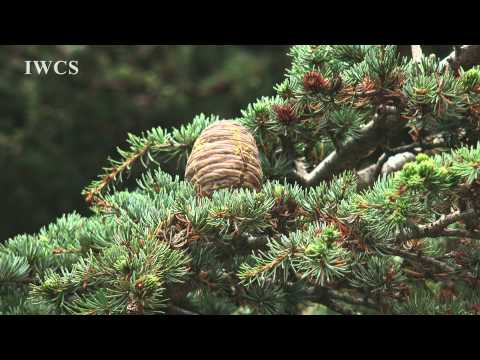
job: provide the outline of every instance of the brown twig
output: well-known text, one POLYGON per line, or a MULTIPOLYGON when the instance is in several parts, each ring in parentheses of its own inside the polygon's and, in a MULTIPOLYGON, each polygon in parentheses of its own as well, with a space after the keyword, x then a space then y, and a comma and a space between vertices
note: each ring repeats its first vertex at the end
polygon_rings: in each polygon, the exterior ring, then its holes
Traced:
POLYGON ((444 215, 438 220, 429 224, 411 227, 411 228, 405 231, 399 233, 396 238, 396 242, 400 243, 406 241, 414 239, 419 239, 429 237, 439 237, 446 228, 448 226, 458 221, 472 220, 478 217, 474 209, 470 209, 463 212, 459 211, 456 211, 448 215, 444 215))
POLYGON ((109 172, 105 174, 100 177, 100 184, 96 187, 84 193, 86 202, 89 204, 92 204, 102 192, 112 182, 121 174, 127 169, 129 169, 136 161, 144 156, 153 144, 151 142, 147 142, 144 146, 130 156, 130 157, 126 159, 118 166, 111 168, 109 172))

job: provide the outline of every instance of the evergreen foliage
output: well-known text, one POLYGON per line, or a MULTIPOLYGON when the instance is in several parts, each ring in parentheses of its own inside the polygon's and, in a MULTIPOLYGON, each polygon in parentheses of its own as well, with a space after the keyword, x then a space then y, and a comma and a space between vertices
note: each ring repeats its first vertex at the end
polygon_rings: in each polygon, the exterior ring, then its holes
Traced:
POLYGON ((433 55, 418 62, 400 56, 395 46, 331 45, 303 45, 290 48, 292 63, 274 97, 264 97, 245 107, 237 121, 250 129, 260 148, 265 181, 260 192, 243 189, 215 191, 211 197, 199 197, 191 184, 162 170, 162 163, 174 160, 182 170, 196 138, 210 124, 221 119, 217 116, 197 115, 190 124, 168 131, 160 126, 138 136, 128 135, 129 149, 118 149, 119 155, 83 193, 92 210, 92 216, 66 215, 34 235, 18 235, 0 246, 0 312, 9 314, 301 314, 317 303, 339 314, 476 314, 480 309, 480 144, 479 140, 480 68, 462 69, 456 74, 433 55), (390 174, 381 168, 393 155, 410 151, 416 158, 390 174), (137 180, 137 187, 127 191, 118 187, 137 162, 147 168, 137 180), (361 174, 374 167, 366 182, 361 183, 361 174))

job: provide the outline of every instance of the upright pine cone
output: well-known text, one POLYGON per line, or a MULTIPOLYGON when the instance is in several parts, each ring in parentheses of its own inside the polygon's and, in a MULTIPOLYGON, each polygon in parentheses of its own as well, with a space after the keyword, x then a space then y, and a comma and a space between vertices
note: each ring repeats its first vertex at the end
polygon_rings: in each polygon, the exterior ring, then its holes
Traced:
POLYGON ((258 149, 254 138, 246 128, 232 120, 225 120, 214 123, 204 130, 195 143, 187 163, 185 177, 194 184, 199 194, 209 196, 216 190, 224 188, 248 188, 256 190, 260 190, 262 183, 262 172, 258 149))

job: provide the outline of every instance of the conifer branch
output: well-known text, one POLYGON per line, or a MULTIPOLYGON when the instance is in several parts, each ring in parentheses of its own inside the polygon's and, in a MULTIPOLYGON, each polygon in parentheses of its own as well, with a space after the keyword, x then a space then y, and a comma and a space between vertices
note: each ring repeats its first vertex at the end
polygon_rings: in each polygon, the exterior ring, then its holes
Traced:
POLYGON ((378 158, 377 163, 369 166, 357 172, 360 183, 360 188, 369 187, 377 180, 380 175, 386 175, 399 170, 407 163, 414 160, 415 158, 413 154, 417 154, 423 151, 438 148, 446 147, 445 143, 413 143, 394 148, 394 149, 385 148, 384 153, 378 158), (398 155, 398 157, 394 159, 394 155, 398 155), (385 164, 387 168, 384 170, 385 164))
POLYGON ((469 271, 465 271, 464 267, 457 264, 451 265, 445 262, 430 256, 427 256, 418 252, 419 253, 412 253, 408 251, 391 247, 385 247, 386 250, 392 254, 402 257, 414 263, 418 264, 418 263, 429 266, 434 267, 442 271, 447 275, 453 276, 457 273, 463 272, 464 279, 477 282, 479 278, 469 271))
POLYGON ((362 128, 358 137, 349 139, 339 150, 334 151, 328 156, 311 172, 303 176, 298 171, 296 174, 300 181, 306 186, 315 186, 321 181, 326 180, 338 173, 350 167, 354 167, 355 163, 368 153, 375 149, 384 141, 386 134, 394 124, 398 123, 399 116, 396 108, 392 106, 380 106, 373 120, 362 128))
MULTIPOLYGON (((477 141, 479 134, 475 112, 464 110, 479 107, 480 70, 474 69, 456 76, 438 71, 438 59, 423 56, 420 46, 412 46, 415 64, 399 58, 395 46, 293 46, 293 63, 285 81, 277 87, 278 97, 263 98, 243 112, 239 121, 252 132, 261 151, 265 179, 257 189, 216 190, 208 197, 199 196, 193 183, 167 174, 158 168, 143 175, 136 190, 104 192, 136 163, 177 160, 180 169, 204 130, 219 118, 199 116, 188 125, 167 133, 159 127, 139 136, 128 135, 129 150, 118 150, 120 155, 84 193, 89 201, 102 209, 87 217, 69 215, 35 234, 17 236, 0 246, 0 313, 12 307, 4 304, 3 291, 10 291, 14 282, 17 300, 11 302, 25 313, 33 312, 23 305, 27 300, 48 306, 33 311, 86 314, 160 314, 295 313, 306 300, 321 304, 340 314, 387 313, 410 301, 404 312, 443 312, 443 304, 432 298, 421 297, 414 288, 419 281, 455 279, 459 286, 471 286, 480 269, 480 248, 475 241, 448 241, 448 249, 431 239, 448 237, 480 239, 478 213, 480 206, 480 144, 469 148, 460 140, 477 141), (359 191, 357 176, 369 169, 368 183, 376 183, 365 191, 359 191), (306 189, 288 181, 292 165, 301 183, 314 188, 306 189), (312 172, 308 174, 306 159, 322 159, 312 172), (452 151, 430 156, 429 148, 458 148, 452 151), (414 292, 405 298, 405 289, 414 292)), ((465 291, 455 302, 462 312, 480 301, 465 291)), ((454 55, 459 58, 465 55, 458 46, 454 55)))
POLYGON ((103 191, 106 188, 120 175, 128 169, 130 169, 132 165, 145 155, 150 149, 153 144, 150 142, 146 142, 143 147, 138 149, 121 162, 118 166, 109 168, 107 173, 100 176, 99 182, 98 182, 90 188, 84 192, 85 199, 88 204, 92 204, 96 199, 103 191))
POLYGON ((119 148, 117 150, 122 160, 110 160, 111 166, 104 169, 105 173, 99 176, 99 180, 93 182, 82 192, 88 204, 93 204, 102 193, 106 189, 115 181, 119 178, 121 180, 123 173, 130 170, 134 164, 140 161, 146 168, 145 157, 154 162, 153 155, 161 154, 166 159, 176 157, 178 162, 187 154, 189 149, 202 131, 210 124, 215 121, 218 121, 218 117, 214 116, 207 117, 203 113, 194 118, 188 126, 183 126, 179 129, 172 129, 171 134, 160 127, 151 129, 140 137, 129 133, 127 142, 130 144, 130 149, 126 151, 119 148))
POLYGON ((361 170, 357 173, 359 180, 359 188, 363 188, 371 186, 378 178, 382 174, 387 175, 390 173, 401 169, 407 162, 412 161, 413 154, 409 152, 402 153, 402 157, 392 160, 391 156, 398 153, 395 151, 391 152, 387 151, 379 157, 376 164, 371 165, 361 170), (384 171, 385 164, 391 165, 384 171))
POLYGON ((390 253, 404 258, 414 262, 415 263, 422 263, 426 265, 433 266, 447 273, 453 273, 461 268, 451 266, 448 264, 435 258, 418 253, 414 253, 404 250, 392 247, 384 247, 390 253))
POLYGON ((292 254, 292 250, 288 249, 284 249, 272 259, 261 264, 244 272, 241 277, 246 280, 254 278, 274 269, 280 265, 283 261, 287 260, 290 255, 292 254))
POLYGON ((478 217, 477 213, 474 209, 470 209, 463 212, 457 211, 447 215, 443 215, 440 219, 427 225, 415 226, 407 230, 402 232, 396 237, 396 241, 401 243, 408 240, 425 238, 428 237, 435 237, 444 236, 443 233, 446 227, 458 221, 465 221, 472 220, 478 217))

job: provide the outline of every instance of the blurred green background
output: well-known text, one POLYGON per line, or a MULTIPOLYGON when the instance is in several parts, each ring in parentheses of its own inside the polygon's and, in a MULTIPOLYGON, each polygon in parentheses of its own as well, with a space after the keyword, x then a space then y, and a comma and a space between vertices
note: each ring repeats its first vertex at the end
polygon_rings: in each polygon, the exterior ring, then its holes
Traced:
POLYGON ((155 126, 172 127, 188 122, 198 113, 217 114, 226 118, 239 115, 239 111, 258 97, 274 95, 273 85, 282 80, 284 68, 288 65, 287 46, 217 46, 195 45, 161 46, 146 45, 136 46, 68 46, 0 46, 0 241, 20 233, 35 232, 61 214, 75 210, 86 215, 88 210, 80 193, 100 172, 108 156, 116 156, 116 146, 124 147, 127 131, 138 134, 155 126), (25 75, 25 60, 78 60, 80 72, 75 76, 59 76, 53 73, 46 75, 25 75))

